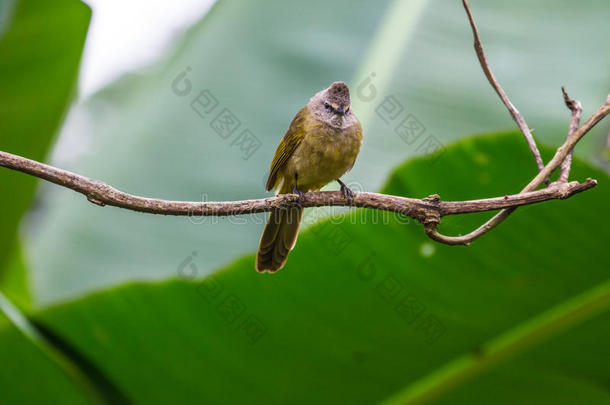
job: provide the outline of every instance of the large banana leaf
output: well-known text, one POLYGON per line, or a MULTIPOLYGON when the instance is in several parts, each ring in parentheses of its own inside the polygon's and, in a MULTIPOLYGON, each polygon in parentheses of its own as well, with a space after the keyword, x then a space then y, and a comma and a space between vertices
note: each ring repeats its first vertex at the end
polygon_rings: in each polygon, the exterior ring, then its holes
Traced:
MULTIPOLYGON (((62 118, 74 89, 81 55, 90 18, 90 9, 78 0, 45 1, 41 0, 21 0, 17 1, 3 1, 0 5, 0 150, 18 154, 32 159, 41 160, 45 157, 62 118)), ((22 216, 28 208, 33 197, 36 183, 36 179, 3 169, 0 172, 0 205, 2 212, 0 221, 0 284, 5 284, 4 277, 8 277, 3 269, 12 261, 20 261, 17 245, 17 228, 22 216)), ((11 289, 17 297, 26 286, 13 284, 14 280, 26 276, 11 274, 11 289)))
POLYGON ((0 333, 2 337, 2 344, 0 350, 3 366, 0 370, 0 387, 2 387, 2 403, 9 404, 59 403, 64 404, 88 404, 87 397, 78 386, 65 375, 63 370, 49 357, 30 341, 18 330, 18 329, 8 326, 5 327, 0 326, 0 333))
MULTIPOLYGON (((202 282, 183 280, 125 285, 47 309, 35 315, 36 322, 97 369, 117 390, 136 403, 372 403, 415 391, 415 398, 434 396, 443 403, 508 402, 515 398, 526 404, 604 403, 610 400, 606 384, 610 375, 607 341, 610 337, 607 314, 594 318, 610 306, 609 257, 604 254, 610 226, 610 215, 605 208, 610 194, 608 176, 577 161, 572 174, 577 179, 598 178, 599 187, 564 201, 553 201, 520 208, 502 225, 469 247, 451 247, 427 241, 420 225, 392 215, 384 216, 377 211, 359 210, 321 222, 303 233, 285 268, 273 276, 255 273, 252 256, 247 256, 202 282), (497 369, 479 366, 501 349, 505 363, 497 369), (450 365, 465 355, 469 359, 464 370, 450 365), (480 379, 467 379, 481 372, 480 379)), ((383 192, 420 197, 436 192, 449 200, 499 195, 518 189, 534 174, 531 165, 516 164, 531 158, 518 134, 470 139, 449 148, 433 165, 428 158, 412 161, 395 172, 383 192)), ((194 241, 171 268, 175 275, 190 280, 202 259, 194 241)), ((444 219, 444 232, 468 231, 490 213, 444 219)), ((0 347, 5 347, 6 333, 0 333, 0 347)))

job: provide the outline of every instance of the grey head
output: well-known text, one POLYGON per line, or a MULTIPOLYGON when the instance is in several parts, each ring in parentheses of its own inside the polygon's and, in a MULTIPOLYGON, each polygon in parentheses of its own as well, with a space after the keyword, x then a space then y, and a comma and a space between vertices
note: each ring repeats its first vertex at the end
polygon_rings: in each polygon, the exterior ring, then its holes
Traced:
POLYGON ((327 88, 317 93, 310 101, 308 105, 310 111, 316 118, 334 127, 341 128, 349 127, 355 123, 356 119, 351 109, 350 91, 346 83, 339 81, 333 83, 327 88))

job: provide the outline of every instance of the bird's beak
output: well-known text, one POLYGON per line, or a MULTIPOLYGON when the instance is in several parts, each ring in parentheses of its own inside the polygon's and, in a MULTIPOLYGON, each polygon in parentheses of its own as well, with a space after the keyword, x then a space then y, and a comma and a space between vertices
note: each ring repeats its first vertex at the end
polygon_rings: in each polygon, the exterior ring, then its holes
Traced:
POLYGON ((346 113, 345 109, 342 107, 341 107, 337 109, 337 112, 341 115, 345 115, 346 113))

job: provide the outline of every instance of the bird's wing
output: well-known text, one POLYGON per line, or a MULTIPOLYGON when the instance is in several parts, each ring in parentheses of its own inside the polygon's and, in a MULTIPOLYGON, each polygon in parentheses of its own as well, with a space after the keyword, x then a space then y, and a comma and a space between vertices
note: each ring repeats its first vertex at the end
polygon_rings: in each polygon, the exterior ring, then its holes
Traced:
POLYGON ((266 190, 269 191, 275 187, 278 172, 283 168, 288 160, 300 144, 304 137, 303 128, 305 127, 304 122, 307 116, 307 106, 304 106, 297 114, 292 121, 288 130, 282 139, 276 151, 270 167, 270 173, 266 185, 266 190))

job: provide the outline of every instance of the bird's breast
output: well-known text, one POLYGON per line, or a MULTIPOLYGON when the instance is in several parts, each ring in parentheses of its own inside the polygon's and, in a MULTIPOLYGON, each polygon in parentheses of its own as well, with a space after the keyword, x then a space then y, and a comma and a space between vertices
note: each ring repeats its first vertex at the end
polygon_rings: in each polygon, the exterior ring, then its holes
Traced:
POLYGON ((299 189, 304 191, 308 189, 315 190, 320 189, 326 184, 341 177, 352 167, 358 154, 362 140, 362 134, 360 125, 355 125, 351 127, 340 129, 324 125, 320 125, 306 132, 303 140, 291 158, 286 168, 286 176, 294 176, 294 172, 298 174, 299 189))

